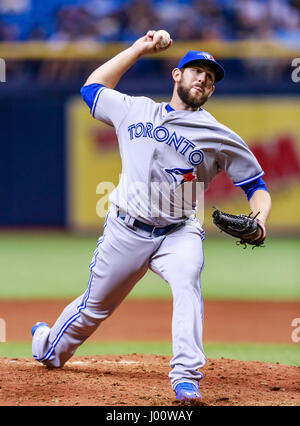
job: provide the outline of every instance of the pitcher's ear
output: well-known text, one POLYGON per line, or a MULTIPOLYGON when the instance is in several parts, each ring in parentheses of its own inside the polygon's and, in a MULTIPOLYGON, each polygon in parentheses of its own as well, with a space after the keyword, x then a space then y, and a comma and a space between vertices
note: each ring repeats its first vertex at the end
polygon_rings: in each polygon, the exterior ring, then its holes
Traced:
POLYGON ((215 90, 215 85, 213 85, 210 93, 208 97, 211 97, 215 90))
POLYGON ((176 68, 175 67, 172 71, 172 75, 174 82, 176 82, 180 81, 182 73, 182 71, 180 69, 176 68))

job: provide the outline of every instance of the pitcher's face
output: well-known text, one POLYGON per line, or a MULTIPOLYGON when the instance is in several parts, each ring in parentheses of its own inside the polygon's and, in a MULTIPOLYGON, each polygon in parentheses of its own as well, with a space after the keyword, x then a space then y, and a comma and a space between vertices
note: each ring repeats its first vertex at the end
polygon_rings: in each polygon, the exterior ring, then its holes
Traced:
POLYGON ((204 65, 193 65, 193 66, 184 68, 180 70, 176 69, 174 71, 173 77, 175 81, 177 93, 179 97, 185 104, 194 109, 199 109, 208 99, 213 93, 215 88, 214 83, 215 79, 215 75, 212 69, 204 65))

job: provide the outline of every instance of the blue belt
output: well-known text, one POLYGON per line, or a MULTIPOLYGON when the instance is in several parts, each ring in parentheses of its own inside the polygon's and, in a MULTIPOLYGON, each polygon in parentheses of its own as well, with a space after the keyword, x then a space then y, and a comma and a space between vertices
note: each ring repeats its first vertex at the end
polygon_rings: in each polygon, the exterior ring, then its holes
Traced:
MULTIPOLYGON (((130 227, 135 227, 141 229, 150 233, 155 236, 160 236, 165 234, 175 227, 179 225, 177 223, 173 224, 163 227, 157 227, 149 225, 136 219, 135 218, 132 222, 130 227)), ((122 215, 119 211, 118 216, 123 220, 125 220, 126 216, 122 215)))

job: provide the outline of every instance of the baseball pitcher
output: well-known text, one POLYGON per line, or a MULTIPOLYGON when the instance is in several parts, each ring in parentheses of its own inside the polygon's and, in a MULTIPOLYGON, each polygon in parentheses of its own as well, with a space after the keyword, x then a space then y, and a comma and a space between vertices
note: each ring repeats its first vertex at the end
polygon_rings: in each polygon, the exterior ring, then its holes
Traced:
POLYGON ((172 72, 174 87, 169 103, 158 103, 146 97, 132 97, 114 90, 123 74, 142 56, 171 48, 172 40, 164 45, 154 31, 150 31, 140 38, 129 47, 96 69, 88 78, 81 90, 82 97, 89 107, 92 117, 114 127, 117 135, 122 163, 122 173, 119 184, 111 196, 111 204, 108 210, 103 235, 99 239, 90 266, 90 277, 86 292, 68 305, 51 328, 46 323, 37 323, 32 329, 32 349, 34 358, 49 367, 62 367, 75 351, 118 306, 150 268, 167 282, 172 290, 173 302, 172 332, 173 354, 170 364, 169 378, 177 400, 187 402, 201 399, 199 383, 203 376, 201 369, 206 362, 202 341, 203 327, 203 301, 201 291, 201 275, 204 265, 203 247, 204 233, 201 223, 195 216, 199 204, 192 187, 201 182, 206 190, 213 178, 222 171, 226 172, 235 185, 243 189, 249 201, 252 214, 248 216, 237 215, 238 224, 234 221, 235 217, 216 210, 213 215, 215 224, 244 243, 261 245, 266 237, 265 223, 271 207, 270 195, 262 178, 264 172, 245 142, 234 132, 220 123, 202 107, 215 90, 215 86, 224 76, 224 69, 209 52, 189 51, 172 72), (192 189, 186 190, 191 183, 192 189))

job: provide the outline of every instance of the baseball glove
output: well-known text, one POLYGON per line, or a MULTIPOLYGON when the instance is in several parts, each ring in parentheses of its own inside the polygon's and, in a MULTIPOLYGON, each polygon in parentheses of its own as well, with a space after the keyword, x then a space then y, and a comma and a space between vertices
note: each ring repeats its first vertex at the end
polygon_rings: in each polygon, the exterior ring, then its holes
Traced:
POLYGON ((262 246, 266 237, 266 231, 263 223, 256 218, 259 213, 252 217, 252 212, 248 215, 234 215, 223 212, 216 208, 215 209, 212 215, 214 224, 222 231, 234 237, 238 238, 237 244, 244 244, 245 249, 247 244, 255 246, 262 246))

